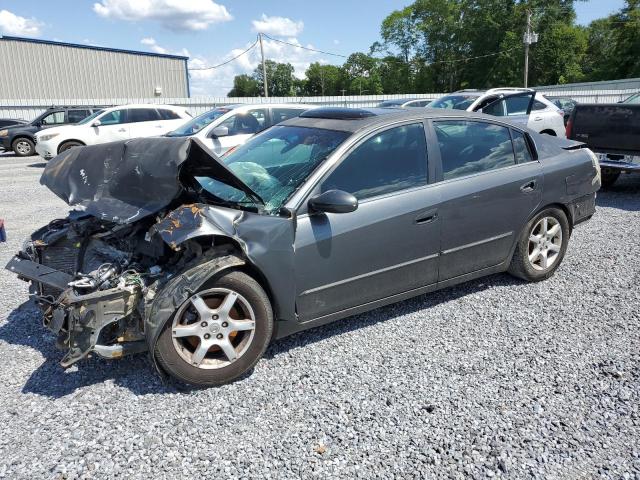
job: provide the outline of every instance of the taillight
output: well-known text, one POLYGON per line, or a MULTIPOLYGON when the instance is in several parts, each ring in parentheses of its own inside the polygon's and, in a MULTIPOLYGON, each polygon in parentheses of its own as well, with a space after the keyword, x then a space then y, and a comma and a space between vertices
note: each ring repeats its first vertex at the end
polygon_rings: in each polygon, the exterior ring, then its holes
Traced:
POLYGON ((572 131, 573 125, 573 116, 571 116, 568 121, 566 127, 566 136, 567 138, 571 138, 572 131))

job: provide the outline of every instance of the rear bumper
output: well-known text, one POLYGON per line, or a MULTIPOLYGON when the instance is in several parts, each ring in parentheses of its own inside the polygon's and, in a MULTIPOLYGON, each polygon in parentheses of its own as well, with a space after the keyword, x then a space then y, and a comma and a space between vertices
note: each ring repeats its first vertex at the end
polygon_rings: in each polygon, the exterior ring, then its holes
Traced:
POLYGON ((629 156, 615 155, 620 158, 610 158, 612 155, 600 153, 598 155, 599 162, 602 169, 606 169, 623 172, 640 172, 640 156, 629 156))

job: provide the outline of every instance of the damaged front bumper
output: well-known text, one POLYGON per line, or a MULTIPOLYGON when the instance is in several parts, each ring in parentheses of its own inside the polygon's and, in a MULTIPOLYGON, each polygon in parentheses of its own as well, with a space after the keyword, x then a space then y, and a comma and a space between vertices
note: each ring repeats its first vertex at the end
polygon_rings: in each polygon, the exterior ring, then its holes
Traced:
POLYGON ((58 336, 58 347, 68 350, 60 364, 66 368, 85 357, 92 352, 107 358, 117 358, 127 354, 139 353, 147 350, 147 346, 140 323, 137 319, 143 316, 135 314, 142 298, 142 289, 138 286, 119 286, 82 295, 76 294, 69 285, 74 277, 66 273, 17 255, 10 260, 6 268, 19 276, 23 280, 32 281, 41 288, 45 286, 62 292, 56 299, 51 296, 37 295, 37 300, 44 311, 44 325, 58 336), (121 333, 114 341, 102 343, 103 339, 110 337, 108 328, 121 333))

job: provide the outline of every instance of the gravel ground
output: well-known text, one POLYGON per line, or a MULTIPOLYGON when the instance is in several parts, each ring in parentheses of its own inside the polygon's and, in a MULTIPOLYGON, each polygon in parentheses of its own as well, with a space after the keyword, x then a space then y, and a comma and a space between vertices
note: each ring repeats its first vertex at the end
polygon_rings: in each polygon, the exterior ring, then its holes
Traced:
MULTIPOLYGON (((56 350, 27 294, 27 285, 3 270, 0 279, 0 478, 163 478, 196 477, 308 478, 314 476, 332 478, 640 478, 640 328, 640 176, 626 177, 613 191, 601 193, 593 220, 575 230, 565 262, 553 278, 540 284, 525 284, 506 275, 498 275, 394 305, 276 342, 248 378, 220 388, 182 393, 162 384, 143 356, 117 361, 90 359, 65 372, 56 364, 63 354, 56 350)), ((0 246, 0 262, 3 266, 29 232, 66 212, 65 205, 37 183, 43 165, 37 157, 25 160, 0 155, 0 216, 5 218, 10 241, 0 246)))

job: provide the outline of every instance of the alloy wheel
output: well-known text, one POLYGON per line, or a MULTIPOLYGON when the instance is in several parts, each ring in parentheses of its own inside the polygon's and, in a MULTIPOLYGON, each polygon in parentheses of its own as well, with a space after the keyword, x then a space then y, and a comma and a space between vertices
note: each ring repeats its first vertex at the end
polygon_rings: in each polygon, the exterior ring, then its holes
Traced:
POLYGON ((31 150, 31 145, 27 142, 23 140, 16 142, 15 147, 16 152, 21 155, 26 155, 30 154, 31 150))
POLYGON ((214 288, 194 294, 176 313, 171 328, 173 344, 177 352, 184 361, 196 367, 204 369, 215 369, 227 366, 241 357, 250 346, 255 334, 255 315, 248 301, 237 292, 224 288, 214 288))
POLYGON ((541 219, 535 224, 529 235, 528 250, 528 258, 530 263, 535 270, 541 271, 545 271, 552 267, 558 260, 561 251, 563 238, 562 227, 560 223, 556 218, 549 216, 541 219))

